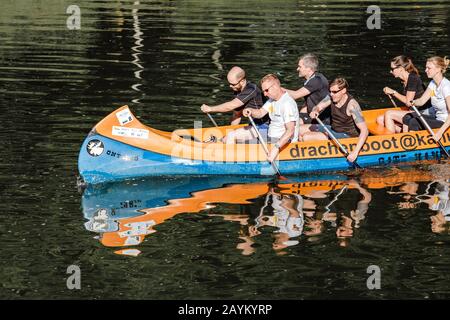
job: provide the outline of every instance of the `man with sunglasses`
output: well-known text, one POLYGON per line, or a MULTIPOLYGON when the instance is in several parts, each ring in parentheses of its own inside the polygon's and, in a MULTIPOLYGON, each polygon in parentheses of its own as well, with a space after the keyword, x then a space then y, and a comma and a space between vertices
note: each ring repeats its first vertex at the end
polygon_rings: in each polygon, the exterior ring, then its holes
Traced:
MULTIPOLYGON (((357 158, 368 136, 369 132, 359 104, 352 96, 348 94, 348 82, 343 78, 336 78, 330 85, 331 100, 324 101, 315 106, 309 116, 313 119, 318 117, 322 111, 331 106, 330 110, 331 114, 331 125, 324 124, 337 139, 355 137, 359 137, 357 144, 353 150, 351 150, 347 158, 349 162, 354 162, 357 158)), ((330 138, 322 125, 316 124, 305 124, 300 126, 300 135, 303 141, 326 140, 330 138)))
MULTIPOLYGON (((260 109, 246 108, 243 111, 243 115, 247 117, 250 116, 259 119, 269 115, 271 121, 269 125, 267 136, 268 136, 268 142, 274 144, 269 153, 268 158, 268 162, 273 162, 278 155, 281 148, 285 145, 291 142, 296 142, 298 138, 299 122, 299 114, 296 102, 281 86, 278 77, 273 74, 268 74, 261 79, 261 87, 263 92, 269 99, 260 109)), ((257 133, 251 128, 248 132, 247 138, 253 137, 257 137, 257 133)))
MULTIPOLYGON (((237 66, 233 66, 226 76, 230 87, 234 93, 234 98, 230 101, 214 106, 210 106, 205 104, 201 105, 201 110, 205 113, 220 113, 233 111, 231 125, 236 125, 240 123, 242 115, 242 110, 247 107, 256 109, 261 108, 264 102, 264 99, 260 89, 254 84, 249 81, 247 81, 245 71, 241 68, 237 66)), ((269 118, 266 118, 258 120, 257 125, 263 125, 269 118)))
MULTIPOLYGON (((304 86, 297 90, 284 89, 296 100, 304 97, 305 103, 300 109, 300 118, 301 124, 318 123, 312 120, 309 115, 314 107, 322 101, 329 101, 330 98, 329 93, 329 84, 327 78, 322 73, 318 72, 319 62, 318 57, 314 54, 308 53, 303 55, 299 58, 297 70, 299 74, 299 77, 305 78, 304 86)), ((327 111, 320 115, 320 119, 326 123, 329 123, 330 113, 327 111)))

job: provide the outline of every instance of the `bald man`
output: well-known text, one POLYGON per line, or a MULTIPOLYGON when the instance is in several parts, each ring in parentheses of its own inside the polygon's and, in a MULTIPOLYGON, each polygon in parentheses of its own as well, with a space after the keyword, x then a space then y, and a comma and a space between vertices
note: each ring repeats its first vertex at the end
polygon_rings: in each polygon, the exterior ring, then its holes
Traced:
MULTIPOLYGON (((231 125, 236 125, 240 123, 242 115, 242 110, 245 108, 253 108, 257 109, 261 108, 265 99, 257 85, 247 81, 245 71, 241 68, 237 66, 233 66, 226 76, 230 87, 234 93, 234 99, 230 101, 214 106, 203 104, 200 109, 205 113, 220 113, 233 111, 231 125)), ((262 124, 268 121, 268 117, 262 119, 258 119, 258 124, 262 124)))

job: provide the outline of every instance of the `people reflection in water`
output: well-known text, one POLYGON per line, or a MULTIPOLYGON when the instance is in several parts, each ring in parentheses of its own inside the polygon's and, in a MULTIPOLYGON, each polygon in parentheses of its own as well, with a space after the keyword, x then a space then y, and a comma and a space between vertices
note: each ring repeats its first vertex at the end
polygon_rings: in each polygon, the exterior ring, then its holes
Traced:
POLYGON ((260 233, 255 226, 249 224, 249 215, 245 214, 208 214, 211 216, 218 216, 222 217, 226 221, 240 222, 239 223, 241 227, 240 229, 238 238, 243 241, 237 245, 237 249, 241 250, 243 255, 250 255, 254 253, 255 249, 253 246, 254 242, 253 237, 260 234, 260 233))
POLYGON ((268 192, 264 198, 264 202, 254 206, 246 206, 247 215, 221 215, 227 220, 239 222, 241 226, 238 238, 243 241, 236 246, 241 250, 243 255, 252 255, 256 250, 254 245, 256 241, 255 237, 268 230, 267 227, 274 227, 272 247, 279 256, 287 253, 286 248, 299 244, 301 234, 309 241, 313 241, 327 229, 326 224, 330 224, 334 228, 339 246, 347 246, 355 230, 359 228, 366 215, 372 195, 355 180, 350 180, 335 188, 313 189, 303 196, 298 192, 294 193, 281 186, 271 186, 268 192), (255 212, 256 207, 259 211, 255 212))
POLYGON ((262 208, 260 215, 256 219, 256 224, 257 228, 261 228, 265 226, 269 226, 278 228, 274 232, 274 236, 273 249, 280 254, 286 254, 282 250, 290 246, 298 245, 299 241, 298 238, 302 233, 304 224, 303 203, 303 199, 301 195, 297 194, 288 194, 282 193, 276 187, 272 187, 266 196, 266 200, 267 206, 262 208), (264 214, 268 211, 272 214, 264 214), (267 210, 269 208, 272 210, 267 210))
POLYGON ((416 197, 418 193, 419 185, 417 182, 407 182, 403 184, 398 188, 398 191, 392 191, 394 190, 387 191, 388 194, 395 195, 393 194, 401 195, 404 201, 398 201, 397 204, 399 209, 411 209, 416 207, 417 200, 416 197))
POLYGON ((450 221, 449 180, 435 180, 427 183, 425 192, 418 195, 419 184, 412 182, 404 184, 401 188, 399 192, 388 192, 391 194, 404 194, 404 198, 408 202, 399 202, 399 207, 403 209, 409 209, 417 207, 421 203, 425 203, 431 211, 438 212, 431 216, 431 228, 433 233, 441 233, 448 232, 450 228, 450 221))
MULTIPOLYGON (((369 204, 372 199, 372 195, 355 180, 349 180, 341 187, 331 191, 327 190, 322 191, 326 194, 327 203, 324 207, 325 210, 318 209, 314 215, 307 215, 305 230, 304 234, 308 236, 310 241, 318 240, 316 236, 322 233, 326 228, 323 223, 329 223, 332 227, 336 227, 336 234, 339 246, 348 246, 349 240, 354 234, 354 229, 358 229, 367 212, 369 204), (349 211, 352 206, 355 208, 349 211), (352 190, 357 190, 357 193, 352 190)), ((315 195, 317 198, 317 191, 315 195)))
POLYGON ((431 226, 432 232, 436 233, 440 233, 449 232, 450 211, 449 190, 449 181, 438 181, 435 190, 435 195, 431 198, 430 209, 437 212, 435 215, 431 216, 431 226))
POLYGON ((304 222, 303 209, 303 199, 300 195, 283 193, 280 189, 275 186, 270 186, 268 192, 265 197, 256 199, 254 205, 244 207, 247 214, 243 215, 234 214, 232 215, 216 215, 222 216, 225 220, 239 222, 241 226, 239 233, 239 239, 243 241, 237 245, 237 249, 242 250, 243 255, 252 255, 256 250, 254 246, 255 242, 255 237, 261 235, 269 226, 269 229, 276 228, 273 232, 273 239, 272 247, 276 253, 282 255, 286 253, 283 249, 300 243, 298 237, 302 234, 304 222), (263 198, 264 202, 260 203, 263 198))

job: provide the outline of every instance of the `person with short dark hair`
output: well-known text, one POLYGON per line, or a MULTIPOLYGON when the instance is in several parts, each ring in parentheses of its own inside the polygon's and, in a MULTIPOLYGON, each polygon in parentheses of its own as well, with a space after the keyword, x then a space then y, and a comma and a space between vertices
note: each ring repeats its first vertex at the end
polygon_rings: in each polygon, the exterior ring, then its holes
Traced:
MULTIPOLYGON (((292 90, 284 89, 296 100, 304 97, 305 105, 300 108, 300 120, 301 124, 318 123, 310 118, 309 114, 311 113, 313 108, 322 101, 326 101, 330 99, 329 92, 329 83, 326 77, 322 73, 318 72, 319 64, 318 57, 314 54, 308 53, 303 55, 299 58, 297 70, 299 73, 299 77, 302 77, 306 79, 303 86, 297 90, 292 90)), ((329 124, 330 113, 327 111, 320 115, 320 119, 329 124)))
MULTIPOLYGON (((330 85, 330 89, 331 99, 320 103, 314 107, 309 116, 314 120, 325 109, 330 106, 331 118, 331 125, 325 124, 332 134, 338 139, 342 138, 359 137, 356 147, 351 151, 347 157, 348 161, 353 162, 356 160, 368 136, 369 132, 359 104, 352 96, 348 94, 348 82, 343 78, 336 78, 330 85)), ((322 125, 316 124, 305 124, 300 127, 300 134, 303 141, 326 140, 330 138, 322 125)))

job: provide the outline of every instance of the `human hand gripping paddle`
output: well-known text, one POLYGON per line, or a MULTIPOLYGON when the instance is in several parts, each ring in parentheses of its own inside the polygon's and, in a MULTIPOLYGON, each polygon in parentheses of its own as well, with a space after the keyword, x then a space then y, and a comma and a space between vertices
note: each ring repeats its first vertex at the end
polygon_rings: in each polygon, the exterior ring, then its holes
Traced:
MULTIPOLYGON (((216 128, 218 128, 218 126, 216 122, 213 118, 209 112, 210 112, 211 108, 208 106, 204 104, 203 104, 200 109, 207 115, 216 128)), ((201 142, 206 143, 217 142, 217 138, 215 136, 211 135, 212 136, 208 139, 201 142)))
POLYGON ((393 100, 392 95, 393 94, 387 94, 391 102, 396 109, 398 107, 395 101, 393 100))
MULTIPOLYGON (((257 128, 255 123, 251 115, 248 115, 248 117, 253 128, 256 132, 257 133, 258 139, 263 147, 268 158, 269 156, 269 151, 267 147, 266 143, 261 135, 261 134, 257 128)), ((282 180, 286 180, 288 179, 283 176, 282 176, 275 161, 269 161, 277 175, 278 178, 282 180)))
MULTIPOLYGON (((323 123, 318 116, 315 118, 319 124, 323 127, 329 136, 333 141, 339 148, 345 156, 346 157, 350 156, 349 155, 349 153, 346 149, 338 140, 332 133, 323 123)), ((362 169, 356 161, 352 162, 351 163, 354 168, 362 169)))
POLYGON ((209 112, 210 112, 211 108, 208 106, 204 104, 201 106, 201 110, 205 113, 206 113, 209 118, 216 128, 217 127, 218 127, 217 123, 215 121, 209 112))
POLYGON ((410 103, 411 103, 411 107, 418 116, 419 118, 430 134, 436 142, 441 148, 444 152, 447 158, 450 158, 450 156, 448 152, 445 148, 440 141, 441 140, 436 139, 434 132, 426 121, 423 116, 419 111, 415 105, 413 100, 411 100, 410 103))

